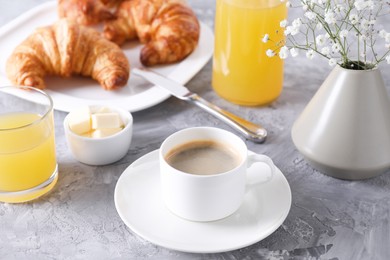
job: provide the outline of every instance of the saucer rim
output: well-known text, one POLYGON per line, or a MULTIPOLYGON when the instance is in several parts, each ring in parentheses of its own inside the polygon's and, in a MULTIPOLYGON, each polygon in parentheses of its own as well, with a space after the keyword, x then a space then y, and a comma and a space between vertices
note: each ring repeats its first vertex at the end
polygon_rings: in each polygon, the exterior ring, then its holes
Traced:
MULTIPOLYGON (((131 232, 132 232, 143 239, 155 245, 171 250, 188 253, 219 253, 231 251, 243 248, 254 244, 261 241, 269 236, 279 228, 283 223, 287 217, 290 211, 292 202, 292 197, 291 188, 286 178, 278 167, 275 168, 277 169, 276 174, 280 175, 281 179, 280 181, 285 183, 285 186, 289 189, 285 192, 288 195, 287 200, 288 205, 278 219, 276 219, 274 224, 270 225, 270 227, 263 231, 261 236, 259 236, 255 239, 249 240, 245 243, 239 243, 233 247, 232 246, 228 247, 219 246, 214 249, 202 250, 186 248, 181 247, 172 245, 172 243, 168 243, 143 234, 143 232, 140 232, 137 227, 130 223, 129 222, 121 211, 122 211, 118 205, 118 198, 119 194, 118 187, 121 180, 125 176, 131 173, 131 168, 135 165, 139 164, 139 162, 145 160, 145 157, 155 157, 153 161, 159 161, 158 153, 159 149, 157 149, 145 154, 136 160, 132 163, 123 171, 116 184, 114 194, 114 201, 116 210, 120 218, 131 232)), ((193 222, 179 217, 170 211, 166 208, 167 211, 174 217, 190 223, 193 222)), ((211 222, 218 222, 230 217, 231 216, 226 216, 228 217, 211 222)), ((158 169, 157 172, 153 172, 152 174, 160 174, 158 169)), ((248 150, 249 154, 254 152, 248 150)), ((200 221, 195 223, 201 223, 200 221)))

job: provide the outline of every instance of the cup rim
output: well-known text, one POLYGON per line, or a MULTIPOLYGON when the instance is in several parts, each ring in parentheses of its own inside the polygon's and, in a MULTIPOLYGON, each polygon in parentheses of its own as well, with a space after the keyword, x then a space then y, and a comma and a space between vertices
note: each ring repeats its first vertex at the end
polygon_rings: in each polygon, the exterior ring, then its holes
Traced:
POLYGON ((166 165, 171 169, 172 169, 178 174, 179 174, 190 177, 191 178, 216 178, 224 176, 236 171, 238 168, 242 167, 247 160, 246 161, 248 150, 248 149, 246 145, 242 139, 233 133, 221 128, 213 127, 204 127, 200 126, 202 127, 193 127, 185 128, 173 133, 166 138, 161 145, 159 150, 159 154, 160 160, 163 160, 166 165), (227 171, 219 173, 207 175, 201 175, 188 173, 177 169, 172 166, 166 161, 164 156, 162 153, 162 147, 166 142, 166 141, 174 135, 184 131, 195 130, 197 129, 211 129, 211 131, 221 131, 226 133, 230 135, 238 140, 242 143, 244 148, 245 148, 244 157, 242 157, 239 164, 235 167, 227 171))
MULTIPOLYGON (((50 95, 44 91, 40 89, 34 87, 28 86, 0 86, 0 91, 2 91, 5 89, 15 88, 27 90, 31 90, 41 94, 46 97, 49 101, 48 108, 46 112, 40 117, 32 122, 31 123, 16 127, 8 128, 0 128, 0 132, 3 132, 17 130, 27 128, 33 125, 35 125, 41 122, 47 118, 49 114, 53 111, 53 107, 54 107, 53 101, 50 95)), ((12 95, 12 93, 6 92, 5 93, 12 95)), ((33 102, 36 103, 38 102, 33 102)))

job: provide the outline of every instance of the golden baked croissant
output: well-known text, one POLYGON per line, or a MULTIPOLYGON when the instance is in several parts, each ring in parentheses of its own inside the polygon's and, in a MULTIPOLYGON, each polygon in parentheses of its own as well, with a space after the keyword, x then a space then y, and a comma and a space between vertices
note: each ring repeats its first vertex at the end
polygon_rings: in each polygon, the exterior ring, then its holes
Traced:
POLYGON ((118 5, 125 0, 101 0, 101 2, 105 5, 109 7, 114 7, 118 5))
POLYGON ((149 66, 157 64, 162 64, 171 63, 182 60, 194 50, 198 42, 200 28, 198 20, 192 10, 181 1, 176 0, 132 0, 122 2, 119 6, 116 12, 116 19, 105 22, 104 30, 104 34, 106 38, 115 42, 120 45, 127 40, 138 38, 145 45, 141 51, 140 57, 142 64, 149 66))
MULTIPOLYGON (((108 19, 112 19, 115 17, 109 8, 100 0, 58 0, 58 14, 60 18, 69 18, 76 21, 78 23, 84 25, 92 25, 108 19)), ((114 0, 104 0, 107 2, 111 2, 114 0)))
POLYGON ((64 77, 68 77, 74 74, 86 76, 90 76, 99 82, 104 89, 108 90, 125 85, 129 77, 129 63, 124 53, 116 44, 111 42, 103 37, 94 29, 81 26, 72 21, 65 19, 61 19, 51 26, 38 29, 18 46, 15 49, 7 61, 6 68, 7 75, 13 84, 19 85, 34 86, 41 89, 45 88, 44 75, 58 75, 64 77))

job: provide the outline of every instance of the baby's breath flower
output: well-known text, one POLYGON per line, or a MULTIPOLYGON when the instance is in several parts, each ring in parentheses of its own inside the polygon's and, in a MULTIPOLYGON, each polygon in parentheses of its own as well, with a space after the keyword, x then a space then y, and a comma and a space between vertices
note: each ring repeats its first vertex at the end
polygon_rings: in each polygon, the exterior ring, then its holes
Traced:
POLYGON ((306 52, 306 57, 309 59, 313 59, 315 55, 314 56, 314 51, 311 49, 306 52))
MULTIPOLYGON (((383 16, 390 15, 390 0, 286 0, 286 6, 301 7, 302 15, 295 19, 290 24, 286 20, 280 21, 280 26, 286 38, 276 43, 275 50, 278 49, 278 55, 282 60, 290 56, 294 57, 298 56, 298 50, 304 50, 308 59, 313 59, 317 53, 326 58, 331 66, 338 64, 343 67, 350 68, 351 63, 355 65, 354 69, 371 69, 382 62, 390 63, 390 32, 386 31, 387 28, 378 30, 379 25, 383 20, 377 18, 383 16), (379 50, 375 49, 378 44, 382 48, 379 50)), ((268 56, 276 56, 275 52, 270 49, 266 51, 268 56)), ((264 42, 270 41, 268 34, 263 37, 264 42)))
POLYGON ((335 43, 330 47, 332 48, 332 52, 337 53, 341 50, 341 47, 339 43, 335 43))
POLYGON ((330 48, 328 47, 323 47, 320 52, 322 52, 320 53, 326 56, 328 56, 330 53, 330 48))
POLYGON ((292 26, 287 26, 285 30, 284 31, 284 35, 287 36, 291 34, 291 32, 292 26))
POLYGON ((334 13, 341 14, 345 9, 345 7, 343 5, 339 4, 337 4, 334 10, 336 12, 334 13))
POLYGON ((329 58, 328 64, 331 66, 335 66, 337 63, 336 59, 332 58, 330 60, 329 58))
POLYGON ((325 44, 326 40, 326 39, 325 35, 319 35, 316 37, 316 41, 317 45, 321 46, 325 44))
POLYGON ((359 18, 357 14, 353 13, 349 15, 349 20, 351 23, 353 25, 357 24, 359 22, 359 18))
POLYGON ((364 31, 366 31, 370 28, 369 27, 370 24, 368 20, 363 18, 362 20, 361 18, 360 25, 360 29, 364 31))
POLYGON ((302 20, 299 18, 297 18, 293 20, 292 25, 294 27, 295 27, 299 29, 302 24, 302 20))
POLYGON ((366 1, 366 7, 371 10, 374 10, 375 6, 375 2, 371 0, 367 0, 369 1, 366 1))
POLYGON ((275 52, 273 50, 269 49, 266 51, 266 55, 269 57, 271 57, 275 56, 275 52))
POLYGON ((367 3, 363 0, 356 0, 354 3, 354 5, 356 9, 356 10, 361 11, 367 7, 367 3))
POLYGON ((291 48, 290 51, 291 56, 294 57, 298 56, 299 54, 298 50, 295 48, 291 48))
POLYGON ((383 30, 379 31, 379 37, 384 38, 386 37, 386 30, 382 29, 383 30))
POLYGON ((386 43, 390 43, 390 33, 386 33, 384 38, 386 42, 386 43))
POLYGON ((280 27, 285 28, 286 27, 288 23, 286 19, 285 19, 280 22, 280 27))
POLYGON ((316 18, 316 14, 313 12, 309 11, 305 13, 305 16, 310 20, 315 20, 316 18))
POLYGON ((286 35, 291 35, 293 36, 299 33, 299 27, 291 26, 287 26, 285 31, 284 32, 285 35, 288 36, 286 35))
POLYGON ((282 59, 286 59, 288 57, 289 53, 288 47, 284 46, 279 50, 279 57, 282 59))
POLYGON ((340 31, 339 35, 341 39, 342 38, 343 39, 347 37, 349 32, 350 31, 343 29, 345 30, 340 31))
POLYGON ((336 19, 335 13, 331 11, 327 11, 325 14, 325 22, 331 25, 331 24, 335 24, 337 20, 336 19))
POLYGON ((267 43, 269 39, 269 34, 265 34, 263 38, 262 37, 262 42, 267 43))

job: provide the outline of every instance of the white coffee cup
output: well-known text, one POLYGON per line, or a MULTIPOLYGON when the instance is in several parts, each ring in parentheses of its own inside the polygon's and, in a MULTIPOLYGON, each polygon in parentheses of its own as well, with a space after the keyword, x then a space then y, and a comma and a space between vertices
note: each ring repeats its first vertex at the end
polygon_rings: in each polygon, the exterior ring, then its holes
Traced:
MULTIPOLYGON (((225 130, 211 127, 195 127, 185 129, 177 132, 169 136, 162 144, 159 153, 161 185, 164 203, 171 212, 178 216, 191 221, 211 221, 224 218, 232 214, 239 208, 243 201, 246 187, 246 175, 247 169, 255 163, 266 163, 272 171, 267 171, 267 175, 266 182, 271 179, 275 171, 275 167, 271 159, 267 156, 259 154, 248 154, 248 150, 244 142, 237 136, 225 130), (225 172, 211 175, 200 175, 183 172, 173 167, 167 162, 166 157, 172 150, 184 144, 200 140, 208 140, 223 144, 234 150, 240 157, 238 165, 234 168, 225 172)), ((258 174, 266 174, 261 172, 258 174)))

